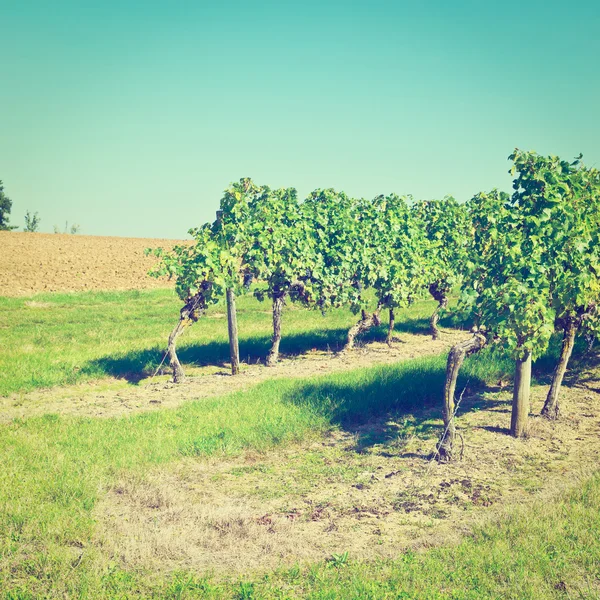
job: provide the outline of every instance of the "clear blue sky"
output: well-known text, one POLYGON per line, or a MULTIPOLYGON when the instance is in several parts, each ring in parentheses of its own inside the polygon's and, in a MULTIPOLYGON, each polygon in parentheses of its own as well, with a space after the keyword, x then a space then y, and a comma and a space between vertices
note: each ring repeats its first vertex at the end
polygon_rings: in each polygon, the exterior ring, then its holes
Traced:
POLYGON ((213 218, 223 188, 244 175, 272 186, 296 186, 302 196, 317 187, 337 187, 352 195, 369 197, 390 191, 432 199, 449 193, 463 201, 482 189, 510 187, 507 157, 515 146, 570 158, 582 151, 586 162, 600 167, 600 2, 587 0, 574 4, 552 1, 377 1, 227 2, 127 0, 105 2, 0 0, 0 178, 13 202, 12 223, 22 227, 25 210, 39 211, 46 232, 67 221, 79 223, 85 234, 184 238, 187 229, 213 218))

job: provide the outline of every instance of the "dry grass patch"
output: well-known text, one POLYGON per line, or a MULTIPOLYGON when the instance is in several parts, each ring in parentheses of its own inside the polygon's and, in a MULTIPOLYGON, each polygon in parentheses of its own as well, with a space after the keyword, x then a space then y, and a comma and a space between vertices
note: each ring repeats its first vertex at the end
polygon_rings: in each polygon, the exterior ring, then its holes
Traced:
MULTIPOLYGON (((600 409, 594 379, 584 379, 579 385, 565 390, 564 418, 556 423, 532 417, 527 439, 516 440, 507 435, 510 417, 510 393, 502 391, 464 399, 460 426, 465 442, 464 459, 445 467, 429 460, 440 428, 437 411, 408 416, 401 421, 381 420, 350 430, 336 430, 320 441, 283 448, 261 455, 253 451, 233 460, 185 459, 144 476, 126 476, 110 489, 96 508, 98 528, 95 542, 105 555, 127 569, 141 567, 162 571, 186 569, 240 574, 318 560, 347 552, 354 559, 393 558, 403 551, 456 541, 486 520, 502 516, 508 506, 527 503, 537 496, 554 494, 574 484, 598 462, 600 451, 600 409)), ((533 411, 539 411, 548 388, 536 387, 533 391, 533 411)))

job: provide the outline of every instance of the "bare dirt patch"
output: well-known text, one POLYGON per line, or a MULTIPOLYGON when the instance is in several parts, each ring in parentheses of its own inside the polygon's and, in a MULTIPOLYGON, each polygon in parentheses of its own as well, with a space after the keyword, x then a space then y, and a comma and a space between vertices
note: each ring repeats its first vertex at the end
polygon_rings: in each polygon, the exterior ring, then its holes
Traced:
POLYGON ((158 247, 171 248, 180 241, 160 239, 131 238, 14 232, 0 232, 0 296, 17 296, 30 295, 41 292, 96 290, 110 290, 147 289, 171 286, 169 282, 148 277, 147 272, 156 262, 156 258, 143 256, 146 247, 158 247))
MULTIPOLYGON (((402 551, 456 541, 488 519, 504 517, 507 507, 526 504, 541 495, 551 496, 578 482, 592 468, 597 468, 600 451, 600 402, 590 382, 565 390, 564 418, 555 424, 534 416, 526 439, 517 440, 509 436, 510 393, 502 392, 465 399, 459 425, 466 441, 463 461, 441 466, 429 459, 439 432, 438 411, 410 417, 416 426, 383 421, 373 422, 356 431, 335 431, 320 442, 281 449, 264 454, 249 453, 235 460, 186 459, 150 473, 145 477, 125 477, 109 490, 96 509, 98 524, 96 543, 106 557, 128 567, 142 567, 160 571, 186 569, 231 574, 258 572, 306 561, 321 560, 347 552, 351 559, 397 556, 402 551), (395 428, 404 433, 377 441, 379 432, 395 428), (377 440, 365 447, 358 439, 367 437, 377 440)), ((539 412, 548 388, 534 387, 532 411, 539 412)))
POLYGON ((260 364, 243 364, 241 375, 231 377, 228 371, 216 366, 186 369, 189 376, 185 383, 176 385, 169 382, 170 376, 163 376, 134 385, 129 385, 110 379, 96 383, 41 390, 0 398, 0 422, 7 422, 13 419, 52 413, 83 416, 110 417, 177 406, 186 401, 221 395, 231 392, 247 389, 259 382, 278 377, 301 378, 402 361, 440 354, 469 335, 467 332, 447 330, 435 341, 426 335, 402 334, 399 342, 390 347, 383 343, 373 342, 342 355, 316 350, 301 355, 286 357, 275 367, 266 367, 260 364))

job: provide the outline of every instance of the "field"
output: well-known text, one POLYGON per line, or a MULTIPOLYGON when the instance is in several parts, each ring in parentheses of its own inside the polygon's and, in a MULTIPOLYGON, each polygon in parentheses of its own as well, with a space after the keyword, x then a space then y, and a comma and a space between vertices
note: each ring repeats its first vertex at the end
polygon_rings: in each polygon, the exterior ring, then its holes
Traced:
MULTIPOLYGON (((80 289, 72 287, 73 273, 103 271, 84 251, 86 237, 56 236, 80 247, 61 254, 62 267, 47 275, 55 291, 33 295, 26 270, 15 270, 6 284, 14 293, 0 299, 0 423, 0 595, 8 598, 600 598, 600 479, 597 473, 600 448, 599 365, 595 354, 580 346, 563 395, 563 417, 557 424, 532 416, 525 439, 509 437, 512 363, 493 347, 467 360, 461 375, 459 425, 464 444, 462 460, 445 466, 431 460, 441 429, 441 396, 448 347, 469 335, 450 319, 442 320, 442 337, 434 343, 427 334, 427 319, 435 304, 423 299, 398 315, 392 349, 383 343, 387 322, 369 332, 349 355, 337 355, 355 315, 341 308, 326 315, 289 305, 285 308, 281 364, 269 369, 262 364, 269 347, 271 320, 269 305, 246 296, 238 301, 242 373, 234 379, 228 373, 227 329, 223 306, 217 305, 181 338, 180 356, 190 380, 179 386, 171 385, 168 368, 161 364, 167 335, 178 318, 179 302, 171 289, 144 289, 147 280, 99 276, 80 289)), ((558 340, 535 365, 532 414, 539 413, 558 348, 558 340)), ((130 247, 118 246, 123 265, 140 261, 132 239, 130 247)), ((154 240, 139 240, 139 248, 161 244, 154 240)))
POLYGON ((146 274, 153 262, 152 258, 143 256, 146 247, 161 247, 170 248, 176 243, 172 240, 107 237, 61 234, 50 234, 0 231, 0 243, 2 250, 0 257, 0 296, 24 296, 42 292, 96 290, 107 290, 148 289, 168 286, 168 282, 149 278, 146 274))

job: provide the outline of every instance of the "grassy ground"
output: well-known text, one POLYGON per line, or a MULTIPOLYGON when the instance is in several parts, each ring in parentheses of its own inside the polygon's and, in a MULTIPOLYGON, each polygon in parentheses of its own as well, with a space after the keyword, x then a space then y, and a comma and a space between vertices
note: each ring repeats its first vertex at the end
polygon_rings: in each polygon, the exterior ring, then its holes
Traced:
MULTIPOLYGON (((439 393, 444 371, 444 359, 440 357, 358 372, 352 372, 306 381, 281 380, 261 384, 249 392, 189 403, 176 410, 167 410, 118 419, 86 419, 64 418, 54 415, 13 422, 0 430, 0 522, 3 589, 25 584, 26 589, 44 591, 55 586, 72 592, 81 586, 89 575, 85 568, 95 561, 88 556, 76 571, 70 568, 73 548, 89 547, 94 528, 92 510, 99 496, 124 471, 142 473, 151 466, 192 456, 233 455, 247 449, 263 451, 274 446, 321 435, 332 427, 351 427, 377 414, 406 411, 432 401, 439 393)), ((481 367, 475 367, 474 378, 481 378, 481 367)), ((496 368, 489 373, 494 379, 499 375, 496 368)))
POLYGON ((493 599, 538 600, 571 598, 600 599, 600 476, 596 475, 568 493, 564 493, 550 503, 538 502, 532 507, 508 511, 502 521, 486 525, 457 545, 433 549, 423 553, 406 552, 396 559, 371 562, 354 561, 345 553, 334 556, 327 562, 273 572, 265 576, 219 583, 208 577, 201 577, 188 573, 176 573, 151 585, 147 577, 115 570, 103 577, 104 590, 99 597, 219 598, 287 598, 364 600, 397 599, 493 599))
MULTIPOLYGON (((0 597, 9 598, 355 598, 598 598, 600 547, 600 478, 594 477, 567 495, 527 510, 512 511, 503 523, 487 525, 458 545, 372 562, 341 553, 326 562, 272 572, 225 579, 192 570, 158 572, 126 565, 108 554, 98 537, 98 506, 121 480, 143 482, 158 468, 174 469, 188 461, 198 465, 251 452, 267 454, 294 444, 316 442, 335 432, 351 434, 356 443, 357 461, 340 470, 305 454, 303 482, 313 478, 360 478, 360 452, 378 442, 363 425, 374 418, 394 423, 393 432, 383 432, 391 441, 434 434, 439 424, 426 410, 439 401, 446 363, 443 356, 304 380, 281 379, 226 396, 189 402, 179 408, 108 419, 62 417, 54 414, 0 424, 0 597)), ((155 366, 179 304, 169 292, 52 295, 26 300, 0 300, 2 341, 12 350, 1 357, 2 392, 107 376, 126 376, 155 366)), ((340 311, 323 319, 320 314, 288 309, 284 352, 339 344, 354 316, 340 311)), ((226 325, 217 306, 211 317, 192 329, 182 353, 189 362, 224 360, 227 356, 226 325)), ((264 355, 268 345, 270 318, 267 307, 249 298, 239 301, 242 345, 252 360, 264 355)), ((467 360, 459 385, 475 388, 510 381, 512 365, 497 352, 487 351, 467 360)), ((424 328, 432 305, 422 302, 403 315, 398 331, 424 328)), ((537 377, 544 380, 552 360, 546 358, 538 362, 537 377)), ((263 493, 286 494, 286 482, 282 472, 280 485, 263 493)))
MULTIPOLYGON (((597 532, 598 479, 570 499, 547 510, 543 524, 527 516, 520 516, 497 529, 487 529, 455 550, 439 550, 427 555, 374 564, 350 563, 343 555, 335 559, 337 566, 317 565, 307 571, 293 570, 251 583, 225 585, 186 574, 154 575, 148 572, 123 571, 116 562, 107 562, 94 539, 95 526, 94 509, 99 499, 122 477, 144 478, 151 468, 192 458, 202 460, 212 456, 234 456, 246 450, 264 451, 301 440, 318 439, 333 428, 354 431, 367 420, 382 414, 403 424, 394 435, 411 435, 430 426, 426 420, 402 419, 404 415, 438 400, 444 373, 444 358, 440 357, 302 381, 285 380, 260 385, 250 391, 215 399, 191 402, 177 409, 117 419, 67 418, 52 415, 15 422, 0 428, 0 586, 5 598, 64 597, 205 597, 254 597, 253 589, 269 597, 285 597, 287 592, 298 597, 394 597, 396 585, 406 590, 406 597, 445 597, 433 593, 435 589, 459 590, 453 597, 559 597, 550 583, 543 588, 545 595, 535 595, 533 591, 549 570, 556 574, 556 585, 565 580, 588 586, 585 566, 598 560, 598 542, 590 539, 593 525, 597 532)), ((472 360, 466 364, 462 379, 481 384, 507 376, 506 364, 489 356, 484 360, 472 360)))
MULTIPOLYGON (((120 377, 133 383, 153 372, 162 359, 168 335, 179 317, 180 302, 170 289, 139 292, 98 292, 63 294, 44 294, 29 298, 0 298, 0 346, 9 350, 0 354, 0 395, 109 377, 120 377)), ((295 354, 311 349, 338 349, 344 341, 348 329, 357 319, 347 310, 332 311, 324 317, 319 312, 299 309, 292 305, 285 310, 281 352, 295 354)), ((187 331, 179 343, 181 361, 188 365, 220 364, 228 360, 227 325, 223 307, 218 305, 210 310, 208 316, 187 331)), ((254 362, 264 359, 267 353, 272 330, 269 302, 259 303, 250 295, 237 300, 240 337, 240 353, 243 361, 254 362)), ((427 330, 427 317, 433 310, 434 302, 422 300, 400 314, 397 331, 427 330)), ((383 334, 383 328, 378 332, 371 332, 367 338, 383 334)))

